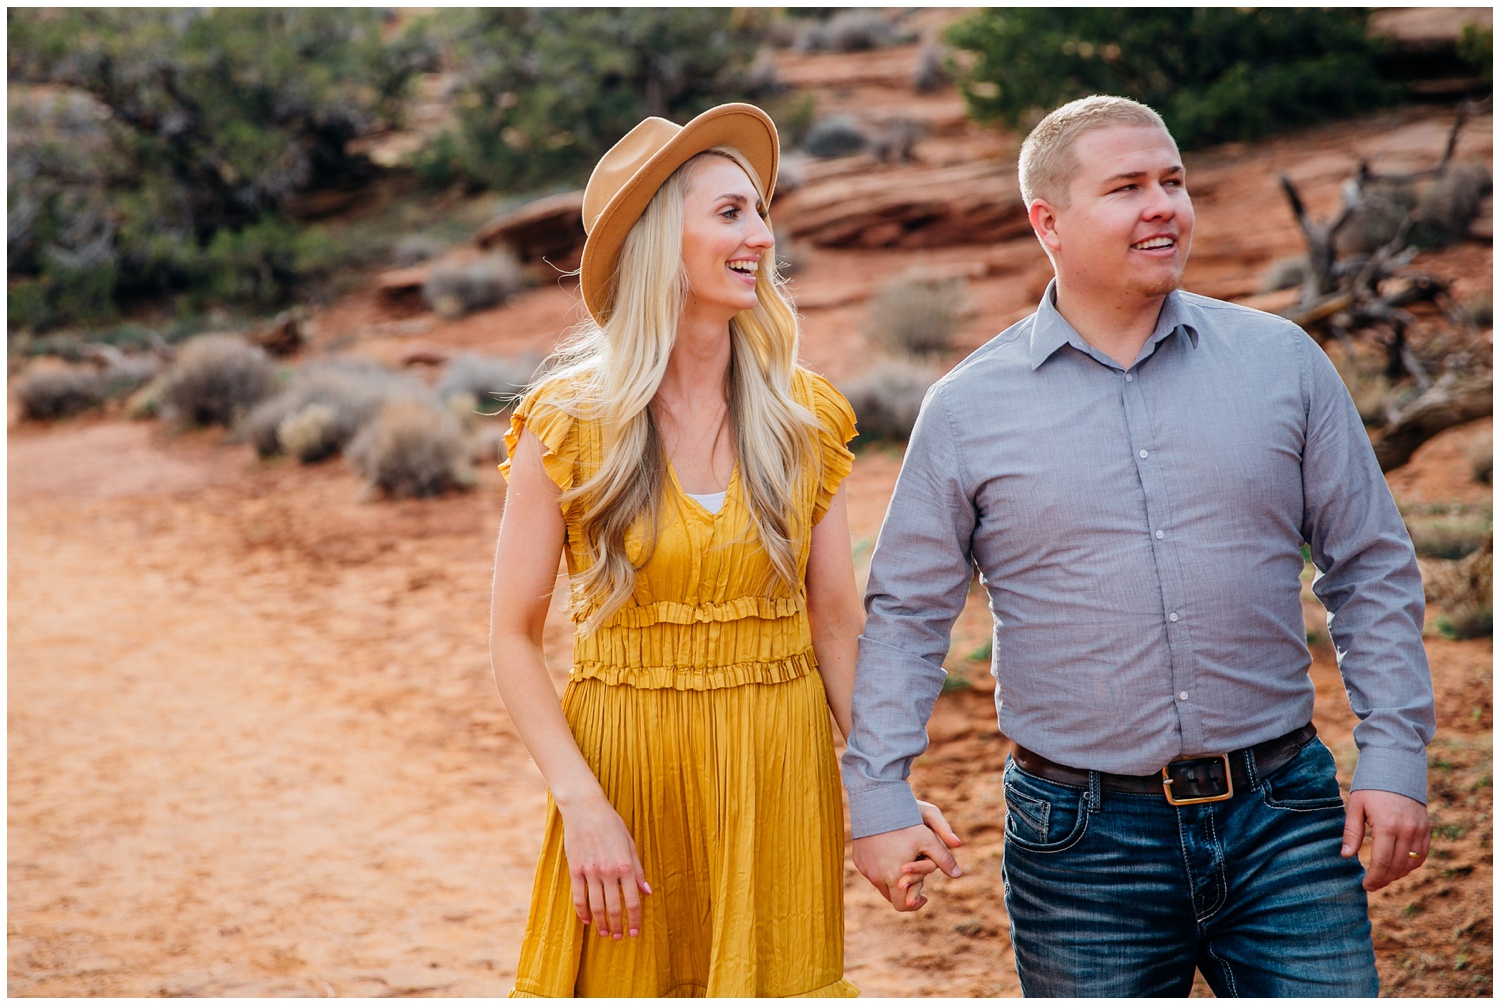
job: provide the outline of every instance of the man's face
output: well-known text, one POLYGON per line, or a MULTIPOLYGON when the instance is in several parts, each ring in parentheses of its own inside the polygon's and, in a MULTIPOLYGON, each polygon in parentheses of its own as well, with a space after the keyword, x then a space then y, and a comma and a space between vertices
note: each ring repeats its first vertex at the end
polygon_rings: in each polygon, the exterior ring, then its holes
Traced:
POLYGON ((1188 256, 1195 219, 1178 150, 1168 132, 1156 126, 1112 125, 1092 130, 1075 139, 1072 154, 1075 170, 1068 190, 1069 198, 1066 208, 1053 207, 1032 219, 1051 254, 1061 284, 1076 293, 1116 299, 1157 299, 1177 288, 1188 256))

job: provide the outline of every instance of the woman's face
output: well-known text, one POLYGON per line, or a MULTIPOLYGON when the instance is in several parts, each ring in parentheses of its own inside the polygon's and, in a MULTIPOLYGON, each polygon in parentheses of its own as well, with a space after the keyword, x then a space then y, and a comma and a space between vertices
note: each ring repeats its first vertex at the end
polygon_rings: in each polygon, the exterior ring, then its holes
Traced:
POLYGON ((756 277, 763 256, 774 244, 755 186, 736 162, 722 156, 709 156, 697 162, 690 170, 684 197, 684 219, 682 258, 688 282, 688 300, 685 313, 690 315, 721 314, 724 321, 757 304, 756 277))

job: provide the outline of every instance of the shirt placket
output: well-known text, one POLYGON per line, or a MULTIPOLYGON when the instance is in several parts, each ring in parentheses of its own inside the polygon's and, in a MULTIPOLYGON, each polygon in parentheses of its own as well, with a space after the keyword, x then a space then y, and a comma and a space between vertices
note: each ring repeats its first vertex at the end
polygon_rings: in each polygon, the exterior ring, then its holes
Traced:
POLYGON ((1182 567, 1172 524, 1172 506, 1162 466, 1172 460, 1161 452, 1149 405, 1160 381, 1153 381, 1149 356, 1121 374, 1123 404, 1127 433, 1145 504, 1146 526, 1162 608, 1162 623, 1168 650, 1168 678, 1159 685, 1167 689, 1177 716, 1184 753, 1202 751, 1203 725, 1195 690, 1196 683, 1189 637, 1191 630, 1185 585, 1177 571, 1182 567))

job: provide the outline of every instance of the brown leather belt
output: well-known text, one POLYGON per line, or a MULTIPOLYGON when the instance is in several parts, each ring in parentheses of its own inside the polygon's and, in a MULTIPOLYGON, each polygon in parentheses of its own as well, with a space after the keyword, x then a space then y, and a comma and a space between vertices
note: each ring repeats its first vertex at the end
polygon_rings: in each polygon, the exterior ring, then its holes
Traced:
MULTIPOLYGON (((1109 791, 1163 795, 1173 806, 1227 800, 1237 791, 1251 786, 1244 754, 1249 754, 1259 776, 1268 775, 1291 760, 1303 746, 1316 736, 1316 728, 1310 723, 1287 734, 1242 750, 1173 761, 1154 774, 1139 776, 1097 772, 1100 786, 1109 791)), ((1089 787, 1091 772, 1061 765, 1016 744, 1011 753, 1018 766, 1029 774, 1061 784, 1078 787, 1089 787)))

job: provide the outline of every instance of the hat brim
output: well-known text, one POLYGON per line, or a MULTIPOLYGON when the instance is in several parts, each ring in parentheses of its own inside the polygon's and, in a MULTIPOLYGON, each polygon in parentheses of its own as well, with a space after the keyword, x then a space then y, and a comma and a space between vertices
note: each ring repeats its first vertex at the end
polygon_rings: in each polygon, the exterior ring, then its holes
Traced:
POLYGON ((779 165, 779 144, 774 124, 765 112, 750 104, 732 103, 711 108, 690 121, 628 180, 602 210, 586 240, 580 267, 580 286, 585 305, 597 323, 603 324, 612 305, 616 268, 621 248, 628 234, 662 184, 686 161, 712 147, 729 146, 743 153, 756 172, 768 207, 773 193, 779 165))

